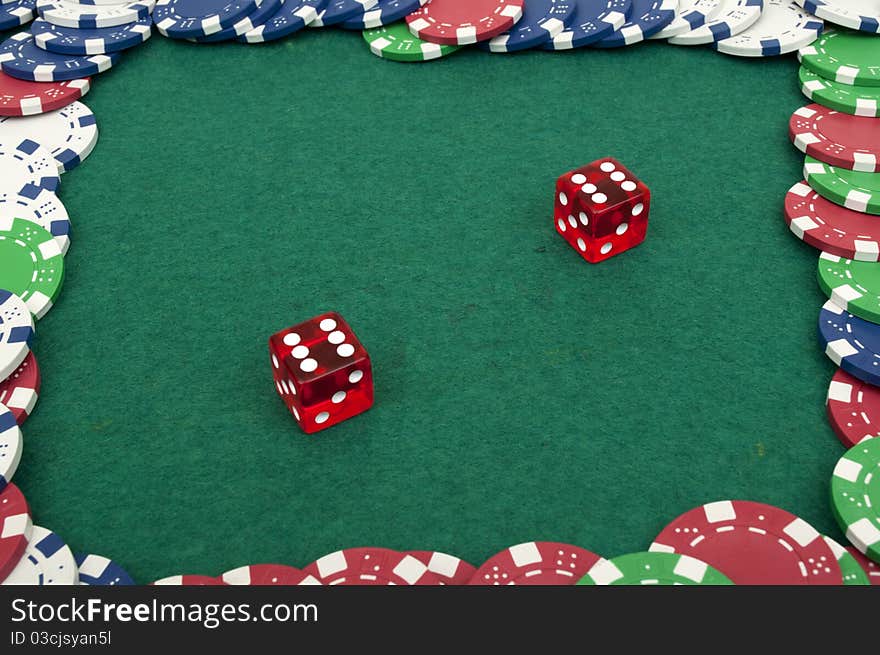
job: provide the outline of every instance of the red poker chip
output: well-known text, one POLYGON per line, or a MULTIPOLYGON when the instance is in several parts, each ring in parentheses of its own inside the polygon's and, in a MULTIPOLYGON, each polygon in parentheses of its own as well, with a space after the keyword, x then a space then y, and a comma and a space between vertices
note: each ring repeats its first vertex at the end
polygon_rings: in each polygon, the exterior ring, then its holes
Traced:
POLYGON ((476 567, 454 556, 434 551, 408 551, 408 554, 414 557, 427 566, 429 571, 437 575, 442 585, 464 585, 468 583, 476 571, 476 567))
POLYGON ((546 585, 563 586, 576 584, 599 559, 599 555, 579 547, 555 542, 528 542, 510 547, 493 556, 478 568, 468 584, 473 585, 546 585))
POLYGON ((176 586, 223 586, 227 584, 219 578, 209 576, 194 574, 179 575, 171 576, 154 581, 151 585, 176 586))
POLYGON ((806 154, 830 165, 863 172, 880 172, 880 122, 876 118, 859 116, 838 112, 818 104, 810 104, 795 111, 790 118, 789 129, 789 136, 796 147, 806 154))
POLYGON ((0 583, 12 572, 23 556, 32 533, 32 521, 26 499, 18 487, 12 483, 8 483, 0 493, 0 583))
POLYGON ((522 16, 524 0, 432 0, 420 9, 408 15, 406 20, 410 30, 415 36, 433 43, 451 45, 465 45, 487 40, 509 30, 522 16))
POLYGON ((244 566, 225 572, 221 577, 222 581, 228 585, 268 586, 320 585, 319 581, 311 575, 297 568, 285 565, 275 564, 259 564, 244 566))
POLYGON ((360 585, 364 586, 385 585, 440 585, 440 578, 418 559, 410 554, 383 548, 372 548, 366 547, 346 549, 329 554, 304 567, 303 571, 313 576, 325 585, 360 585))
POLYGON ((814 191, 804 180, 790 188, 786 196, 784 213, 786 221, 794 234, 806 243, 817 249, 842 257, 855 260, 877 262, 880 258, 880 221, 878 217, 865 214, 830 202, 814 191))
POLYGON ((62 108, 87 94, 90 88, 90 78, 85 78, 60 82, 35 82, 14 78, 0 71, 0 116, 24 116, 40 114, 62 108))
POLYGON ((865 572, 872 586, 880 586, 880 564, 877 563, 869 559, 862 553, 852 546, 847 546, 846 549, 856 560, 865 572))
POLYGON ((6 379, 0 382, 0 404, 4 405, 13 413, 18 425, 22 425, 31 413, 37 401, 41 383, 40 373, 35 356, 31 351, 15 371, 6 379))
POLYGON ((866 439, 880 436, 880 388, 857 379, 839 368, 830 382, 827 394, 826 405, 829 423, 843 445, 848 449, 866 439))
POLYGON ((820 534, 805 521, 788 512, 770 505, 750 501, 724 500, 697 507, 681 515, 664 528, 648 549, 653 552, 674 552, 688 555, 703 561, 721 571, 737 585, 841 585, 843 581, 841 570, 834 553, 820 534))

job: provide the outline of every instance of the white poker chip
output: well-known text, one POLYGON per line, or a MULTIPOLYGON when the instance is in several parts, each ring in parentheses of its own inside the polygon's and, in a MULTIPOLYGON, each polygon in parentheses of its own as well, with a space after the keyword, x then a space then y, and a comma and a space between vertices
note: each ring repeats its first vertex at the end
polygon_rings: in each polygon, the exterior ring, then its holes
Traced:
POLYGON ((89 5, 67 0, 38 0, 36 8, 41 17, 53 24, 64 27, 87 29, 115 27, 135 22, 148 17, 155 7, 156 0, 144 0, 119 4, 97 5, 89 5))
POLYGON ((14 373, 27 356, 30 349, 30 342, 33 336, 35 327, 33 318, 24 300, 17 295, 5 289, 0 289, 0 380, 4 380, 14 373))
POLYGON ((7 190, 0 186, 0 219, 8 219, 19 218, 33 222, 52 234, 60 249, 62 254, 66 254, 69 247, 71 225, 68 213, 58 196, 53 192, 41 187, 32 184, 28 184, 16 191, 7 190))
POLYGON ((823 31, 824 23, 821 19, 807 12, 792 0, 765 0, 763 11, 758 21, 738 35, 718 41, 714 46, 719 52, 732 55, 748 57, 763 57, 780 55, 793 52, 815 41, 823 31))
POLYGON ((51 152, 57 163, 59 173, 63 173, 76 167, 91 153, 98 140, 98 131, 95 116, 87 106, 80 102, 74 102, 64 108, 34 116, 20 117, 0 117, 0 142, 19 142, 29 139, 36 141, 51 152))
POLYGON ((53 191, 57 191, 60 180, 56 161, 52 153, 40 144, 30 139, 18 139, 4 140, 0 135, 0 178, 5 189, 20 189, 29 183, 53 191))
POLYGON ((722 0, 681 0, 676 11, 676 16, 671 23, 658 32, 647 39, 651 40, 667 39, 698 28, 714 17, 722 7, 722 0))
POLYGON ((763 6, 763 0, 722 0, 722 6, 715 16, 700 27, 671 38, 667 42, 676 45, 700 45, 713 43, 736 35, 744 31, 758 21, 761 15, 763 6))
POLYGON ((807 11, 832 23, 860 31, 871 33, 880 33, 880 3, 876 0, 798 0, 799 4, 807 11))
POLYGON ((78 585, 79 581, 78 568, 71 550, 56 533, 35 524, 24 556, 1 585, 57 586, 64 585, 78 585))
POLYGON ((14 414, 4 405, 0 403, 0 490, 6 487, 13 477, 20 462, 23 444, 21 431, 14 414))

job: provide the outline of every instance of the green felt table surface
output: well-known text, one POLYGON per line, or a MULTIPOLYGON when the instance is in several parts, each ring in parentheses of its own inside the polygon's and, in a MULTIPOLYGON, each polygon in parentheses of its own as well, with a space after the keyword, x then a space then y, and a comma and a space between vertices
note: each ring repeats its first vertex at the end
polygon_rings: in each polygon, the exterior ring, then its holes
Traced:
POLYGON ((665 523, 694 506, 720 499, 750 499, 780 505, 841 541, 829 504, 829 479, 842 448, 827 424, 823 400, 833 368, 816 341, 816 321, 823 298, 815 279, 817 252, 790 235, 782 216, 784 193, 801 178, 802 155, 787 140, 788 117, 802 104, 794 56, 752 61, 656 42, 625 49, 490 55, 473 47, 429 64, 400 64, 373 57, 360 34, 324 29, 266 46, 201 46, 155 37, 94 82, 85 101, 96 114, 102 136, 92 156, 63 178, 61 193, 74 227, 61 298, 39 326, 34 346, 43 374, 42 395, 24 430, 25 452, 15 480, 28 496, 35 522, 56 530, 73 548, 117 558, 141 583, 176 573, 213 574, 248 563, 277 562, 301 566, 339 548, 366 545, 446 551, 477 564, 508 545, 531 540, 568 541, 609 557, 646 548, 665 523), (368 349, 374 366, 376 402, 371 411, 312 437, 301 433, 273 389, 267 349, 269 334, 329 309, 342 313, 368 349), (621 160, 652 189, 649 237, 640 247, 595 266, 584 262, 553 230, 554 179, 566 171, 608 154, 621 160))

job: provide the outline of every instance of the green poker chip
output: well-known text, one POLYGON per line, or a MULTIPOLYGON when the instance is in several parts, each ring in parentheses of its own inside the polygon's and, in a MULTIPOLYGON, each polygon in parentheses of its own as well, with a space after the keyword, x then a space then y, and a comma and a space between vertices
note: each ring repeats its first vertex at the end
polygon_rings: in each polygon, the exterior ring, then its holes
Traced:
POLYGON ((815 191, 828 200, 853 210, 871 214, 880 214, 880 173, 854 171, 828 165, 809 156, 805 156, 803 174, 808 183, 815 191))
POLYGON ((798 58, 805 67, 826 79, 849 85, 880 87, 880 40, 876 35, 865 32, 849 31, 828 31, 811 45, 801 48, 798 52, 798 58))
POLYGON ((418 62, 434 60, 452 53, 461 48, 457 46, 436 44, 420 39, 411 33, 406 23, 402 22, 387 26, 363 31, 363 37, 368 43, 373 54, 391 60, 405 62, 418 62))
POLYGON ((51 308, 59 293, 63 281, 64 271, 63 257, 60 247, 52 234, 37 224, 28 220, 16 218, 0 218, 0 288, 6 289, 19 296, 26 304, 31 313, 38 319, 43 317, 51 308))
POLYGON ((824 293, 836 304, 854 315, 874 323, 880 323, 880 263, 850 260, 823 251, 818 258, 818 282, 824 293))
POLYGON ((841 570, 844 586, 870 586, 871 582, 867 574, 853 555, 837 542, 827 536, 823 536, 824 540, 836 557, 841 570))
POLYGON ((861 442, 846 452, 838 461, 834 469, 831 481, 831 502, 834 515, 849 541, 860 551, 875 561, 880 561, 880 437, 861 442))
POLYGON ((859 116, 872 117, 880 117, 880 87, 860 86, 847 85, 832 81, 818 75, 802 65, 799 69, 799 79, 803 94, 810 99, 822 105, 840 112, 859 116))
POLYGON ((600 559, 577 584, 584 585, 733 585, 732 581, 719 571, 702 561, 686 555, 662 552, 638 552, 617 557, 609 560, 600 559))

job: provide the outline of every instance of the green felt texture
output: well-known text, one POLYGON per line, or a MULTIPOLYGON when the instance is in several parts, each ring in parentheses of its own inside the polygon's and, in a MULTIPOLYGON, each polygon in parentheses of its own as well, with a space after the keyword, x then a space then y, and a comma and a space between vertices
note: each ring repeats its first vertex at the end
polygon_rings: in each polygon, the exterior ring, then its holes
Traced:
POLYGON ((38 327, 35 349, 45 380, 37 410, 24 427, 26 448, 16 480, 32 504, 35 521, 59 532, 74 548, 117 558, 141 582, 176 573, 216 573, 258 561, 303 565, 338 548, 367 545, 446 551, 477 564, 510 544, 539 539, 579 544, 608 557, 645 549, 668 520, 703 502, 736 497, 778 504, 841 540, 828 501, 830 473, 842 450, 825 420, 824 397, 833 368, 816 343, 816 320, 824 297, 815 282, 816 252, 791 236, 782 217, 783 197, 801 175, 802 158, 786 137, 789 115, 801 104, 795 58, 747 60, 653 42, 626 49, 491 55, 472 47, 427 65, 394 63, 372 56, 360 34, 327 29, 264 46, 199 46, 155 37, 97 80, 85 101, 97 115, 102 137, 90 159, 63 178, 61 193, 75 228, 60 300, 38 327), (267 347, 269 334, 326 310, 340 311, 371 353, 377 402, 371 411, 314 436, 302 435, 273 389, 267 347), (554 179, 569 170, 609 154, 619 159, 653 190, 648 239, 637 248, 595 266, 585 262, 553 230, 554 179))

